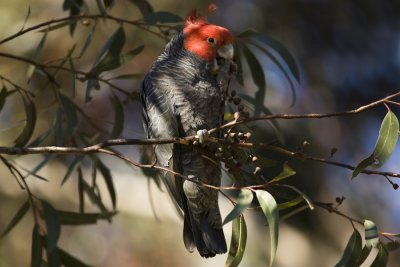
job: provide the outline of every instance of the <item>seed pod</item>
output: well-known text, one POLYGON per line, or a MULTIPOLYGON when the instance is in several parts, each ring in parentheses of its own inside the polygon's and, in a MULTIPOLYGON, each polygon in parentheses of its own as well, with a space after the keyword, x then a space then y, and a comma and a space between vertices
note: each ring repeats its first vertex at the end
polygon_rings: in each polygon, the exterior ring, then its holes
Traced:
POLYGON ((235 138, 237 134, 234 132, 233 132, 228 135, 232 138, 235 138))
POLYGON ((257 166, 255 169, 254 174, 260 174, 262 170, 261 168, 257 166))
POLYGON ((234 114, 234 118, 237 122, 239 120, 241 116, 240 113, 241 112, 235 112, 234 114))
POLYGON ((251 159, 252 162, 254 163, 258 161, 258 157, 257 156, 253 156, 251 159))
POLYGON ((242 132, 240 132, 237 134, 238 138, 242 139, 244 137, 244 133, 242 132))
POLYGON ((252 132, 247 132, 246 134, 245 132, 245 137, 246 139, 250 139, 252 134, 250 133, 252 132))

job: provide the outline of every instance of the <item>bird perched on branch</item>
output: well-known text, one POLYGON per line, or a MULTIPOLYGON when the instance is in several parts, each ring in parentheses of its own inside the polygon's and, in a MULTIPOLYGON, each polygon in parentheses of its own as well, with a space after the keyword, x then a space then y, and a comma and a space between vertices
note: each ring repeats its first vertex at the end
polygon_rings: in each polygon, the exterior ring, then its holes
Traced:
MULTIPOLYGON (((221 125, 223 116, 224 104, 224 97, 216 76, 222 62, 231 62, 233 55, 233 37, 229 30, 220 26, 209 24, 206 17, 199 15, 195 9, 186 19, 183 30, 179 31, 168 43, 145 77, 141 90, 144 124, 148 138, 158 138, 181 137, 198 135, 201 144, 207 135, 207 130, 221 125)), ((218 202, 218 191, 201 186, 201 184, 220 186, 221 178, 220 166, 206 158, 192 145, 174 144, 163 144, 154 147, 157 164, 168 168, 189 178, 188 180, 168 172, 162 173, 162 179, 171 197, 178 208, 183 214, 184 221, 183 234, 184 243, 188 251, 193 252, 196 247, 202 257, 212 257, 226 252, 227 248, 222 226, 222 222, 218 202)))

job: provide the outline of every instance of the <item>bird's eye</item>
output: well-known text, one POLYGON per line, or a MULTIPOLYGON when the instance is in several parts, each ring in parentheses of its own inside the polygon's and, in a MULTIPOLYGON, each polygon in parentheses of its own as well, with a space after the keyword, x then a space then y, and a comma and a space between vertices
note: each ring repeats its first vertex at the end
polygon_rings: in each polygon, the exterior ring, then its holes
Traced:
POLYGON ((207 39, 207 42, 213 44, 215 43, 215 39, 210 37, 210 38, 207 39))

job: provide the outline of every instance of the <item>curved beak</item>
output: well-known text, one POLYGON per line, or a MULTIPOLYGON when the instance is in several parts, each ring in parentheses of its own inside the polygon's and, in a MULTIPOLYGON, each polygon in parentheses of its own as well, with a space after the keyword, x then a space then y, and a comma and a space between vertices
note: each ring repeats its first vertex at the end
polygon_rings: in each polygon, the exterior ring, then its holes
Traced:
POLYGON ((222 58, 228 60, 232 60, 234 55, 234 49, 232 44, 228 44, 224 45, 217 50, 217 55, 222 58))

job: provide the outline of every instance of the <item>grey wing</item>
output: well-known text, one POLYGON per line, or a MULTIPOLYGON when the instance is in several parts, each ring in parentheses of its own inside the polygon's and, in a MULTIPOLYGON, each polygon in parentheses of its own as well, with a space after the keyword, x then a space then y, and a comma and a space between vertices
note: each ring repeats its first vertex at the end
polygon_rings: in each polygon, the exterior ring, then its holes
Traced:
MULTIPOLYGON (((143 110, 142 114, 143 114, 144 127, 147 133, 148 138, 167 138, 179 136, 178 122, 173 111, 173 106, 161 88, 154 85, 147 75, 142 85, 141 92, 141 99, 143 110)), ((172 144, 165 144, 161 145, 156 145, 154 149, 156 156, 158 166, 168 167, 178 172, 179 172, 179 168, 177 165, 178 160, 173 160, 179 158, 179 150, 172 144)), ((169 193, 178 206, 183 210, 186 202, 183 190, 183 183, 182 179, 177 179, 170 173, 164 173, 162 179, 169 193)))

